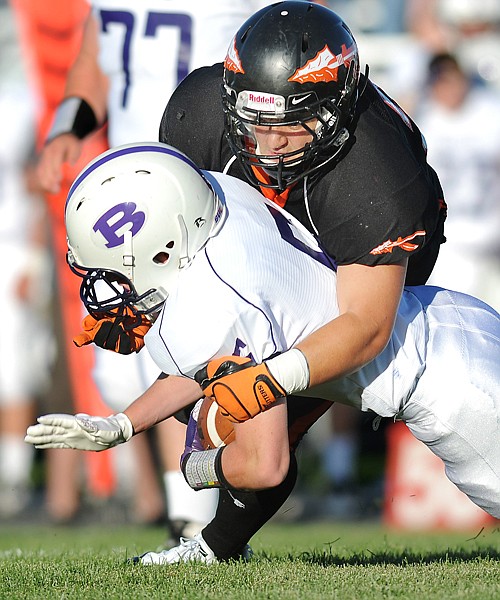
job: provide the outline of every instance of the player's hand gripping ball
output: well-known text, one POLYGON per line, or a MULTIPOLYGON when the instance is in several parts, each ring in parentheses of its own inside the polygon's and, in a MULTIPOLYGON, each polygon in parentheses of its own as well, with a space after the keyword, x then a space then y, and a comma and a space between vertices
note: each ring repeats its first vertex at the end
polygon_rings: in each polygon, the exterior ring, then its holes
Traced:
POLYGON ((211 360, 207 365, 195 374, 195 379, 203 390, 206 396, 214 397, 226 416, 233 422, 243 422, 270 408, 278 400, 286 397, 286 392, 271 374, 265 362, 259 364, 247 357, 233 356, 226 356, 211 360))
POLYGON ((200 408, 197 424, 198 430, 198 435, 205 450, 217 448, 229 444, 234 441, 235 437, 233 424, 227 417, 222 414, 221 409, 213 397, 205 397, 200 408))

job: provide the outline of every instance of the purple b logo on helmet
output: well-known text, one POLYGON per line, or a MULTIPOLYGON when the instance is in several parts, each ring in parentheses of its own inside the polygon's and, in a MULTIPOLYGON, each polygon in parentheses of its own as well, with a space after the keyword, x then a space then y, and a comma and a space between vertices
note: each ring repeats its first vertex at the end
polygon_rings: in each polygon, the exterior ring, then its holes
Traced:
POLYGON ((113 248, 124 243, 124 231, 131 230, 132 236, 136 235, 143 225, 145 221, 145 213, 142 211, 136 211, 136 204, 132 202, 117 204, 101 216, 95 224, 93 230, 102 234, 106 241, 106 248, 113 248), (117 232, 121 232, 119 236, 117 232))

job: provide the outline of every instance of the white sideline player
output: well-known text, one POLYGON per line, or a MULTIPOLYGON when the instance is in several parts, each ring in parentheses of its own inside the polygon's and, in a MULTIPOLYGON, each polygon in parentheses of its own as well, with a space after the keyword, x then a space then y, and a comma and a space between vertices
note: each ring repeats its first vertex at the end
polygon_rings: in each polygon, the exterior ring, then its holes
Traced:
MULTIPOLYGON (((66 210, 70 265, 84 278, 82 287, 89 310, 109 310, 121 303, 157 317, 146 337, 146 345, 162 372, 173 376, 160 378, 124 412, 107 418, 84 415, 45 415, 27 431, 26 441, 40 448, 72 448, 102 450, 123 442, 203 396, 194 378, 214 358, 237 354, 265 362, 270 376, 289 394, 289 382, 280 381, 274 368, 282 353, 300 353, 294 346, 337 314, 335 267, 313 238, 292 216, 269 202, 247 184, 223 174, 199 171, 186 156, 163 144, 132 144, 109 151, 85 168, 70 189, 66 210), (114 296, 101 301, 94 294, 94 282, 107 281, 114 296)), ((448 476, 470 499, 493 516, 500 517, 500 446, 498 442, 500 406, 500 317, 493 309, 473 297, 435 287, 405 287, 390 342, 377 358, 352 374, 307 391, 312 396, 339 402, 405 422, 413 434, 443 460, 448 476)), ((281 485, 302 432, 296 435, 303 418, 321 407, 312 399, 302 399, 300 408, 289 404, 289 420, 298 409, 300 418, 287 426, 287 403, 283 397, 249 420, 235 424, 236 441, 220 449, 189 453, 183 463, 184 476, 193 488, 218 487, 228 489, 237 506, 239 524, 222 530, 223 542, 214 534, 220 514, 193 540, 182 540, 179 547, 159 553, 148 553, 136 559, 143 564, 163 564, 191 560, 208 562, 228 558, 216 550, 222 543, 234 548, 233 538, 237 537, 241 556, 251 536, 242 539, 239 531, 244 525, 244 511, 254 491, 281 485)))
MULTIPOLYGON (((95 0, 87 22, 80 54, 68 78, 64 100, 58 110, 48 143, 41 156, 38 171, 42 184, 47 191, 56 192, 59 188, 63 162, 79 157, 83 137, 91 133, 97 124, 107 120, 109 147, 141 140, 157 140, 160 120, 169 97, 179 82, 193 69, 222 60, 234 32, 255 11, 270 3, 259 0, 220 0, 210 3, 203 0, 150 0, 139 2, 135 0, 95 0)), ((195 495, 186 484, 178 468, 177 453, 185 433, 180 424, 171 420, 160 434, 160 447, 164 449, 164 479, 172 538, 178 538, 178 529, 190 536, 213 516, 217 500, 217 492, 195 495)), ((155 380, 159 371, 147 352, 127 356, 106 352, 96 346, 94 377, 105 403, 115 410, 122 410, 155 380)))
POLYGON ((0 519, 12 518, 22 513, 30 499, 33 450, 23 442, 26 427, 33 419, 37 400, 49 383, 49 370, 52 359, 53 340, 48 320, 43 316, 49 304, 50 257, 44 245, 44 211, 39 198, 28 191, 26 170, 34 142, 34 131, 36 116, 36 101, 29 83, 26 65, 19 42, 19 33, 14 12, 9 3, 0 2, 0 161, 0 267, 2 275, 0 290, 0 310, 3 314, 0 347, 0 519))

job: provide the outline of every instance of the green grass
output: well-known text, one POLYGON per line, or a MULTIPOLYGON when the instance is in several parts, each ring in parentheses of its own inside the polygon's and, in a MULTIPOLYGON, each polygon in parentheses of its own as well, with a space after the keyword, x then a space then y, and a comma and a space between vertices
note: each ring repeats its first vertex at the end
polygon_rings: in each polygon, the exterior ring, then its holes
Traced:
POLYGON ((256 557, 251 562, 211 565, 178 565, 167 567, 143 567, 126 564, 127 557, 156 548, 164 539, 164 530, 155 528, 90 526, 72 528, 33 526, 2 526, 0 533, 0 600, 84 599, 233 599, 237 600, 278 599, 308 599, 375 600, 380 598, 461 599, 496 600, 500 598, 500 529, 494 528, 470 534, 465 533, 417 534, 390 531, 377 524, 357 523, 318 522, 314 523, 270 523, 251 540, 256 557))

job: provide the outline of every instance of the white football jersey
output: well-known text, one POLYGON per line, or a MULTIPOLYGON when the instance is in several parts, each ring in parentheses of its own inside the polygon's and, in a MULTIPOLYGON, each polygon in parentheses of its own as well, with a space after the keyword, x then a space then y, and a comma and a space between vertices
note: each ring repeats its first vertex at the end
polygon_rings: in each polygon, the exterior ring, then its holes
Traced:
POLYGON ((14 12, 9 5, 0 7, 0 130, 2 134, 0 138, 0 235, 2 241, 21 245, 28 243, 29 232, 34 220, 32 213, 35 204, 26 189, 26 176, 24 170, 33 148, 37 106, 32 87, 30 86, 26 62, 23 57, 14 12))
POLYGON ((445 225, 447 242, 463 252, 481 252, 487 255, 500 252, 500 239, 498 233, 500 226, 500 93, 487 88, 472 88, 461 106, 453 110, 447 110, 430 99, 422 105, 417 115, 419 125, 428 143, 428 159, 438 173, 449 208, 448 218, 445 225))
POLYGON ((224 60, 230 41, 243 22, 256 11, 271 2, 244 0, 218 0, 214 3, 203 0, 96 0, 91 3, 99 26, 100 66, 109 79, 108 120, 110 146, 137 141, 157 141, 160 121, 169 97, 182 79, 193 69, 224 60))
MULTIPOLYGON (((108 111, 108 137, 110 146, 147 140, 156 141, 163 112, 171 94, 177 85, 191 70, 223 60, 232 37, 244 21, 256 11, 273 2, 258 0, 218 0, 214 2, 199 0, 95 0, 91 2, 99 33, 99 65, 109 79, 108 111)), ((158 369, 146 352, 125 358, 95 347, 94 377, 105 402, 114 410, 121 411, 153 382, 158 374, 158 369)))
MULTIPOLYGON (((261 194, 242 181, 212 172, 207 175, 215 182, 228 207, 228 217, 222 229, 195 258, 192 264, 180 273, 179 283, 167 299, 161 314, 146 338, 146 345, 155 362, 165 373, 192 377, 213 358, 225 355, 239 355, 251 357, 259 362, 290 348, 339 314, 336 296, 336 272, 333 264, 310 233, 290 215, 264 199, 261 194)), ((405 292, 392 337, 384 352, 366 367, 351 376, 321 387, 321 398, 338 399, 366 410, 371 409, 383 416, 394 415, 424 367, 427 324, 421 302, 415 293, 405 292)), ((318 388, 307 393, 318 395, 318 388)))
POLYGON ((421 106, 417 118, 428 144, 428 160, 438 172, 449 210, 445 225, 446 243, 441 246, 438 260, 428 282, 474 295, 500 310, 500 200, 500 95, 497 90, 475 87, 470 90, 462 104, 453 110, 447 110, 429 97, 421 106))

